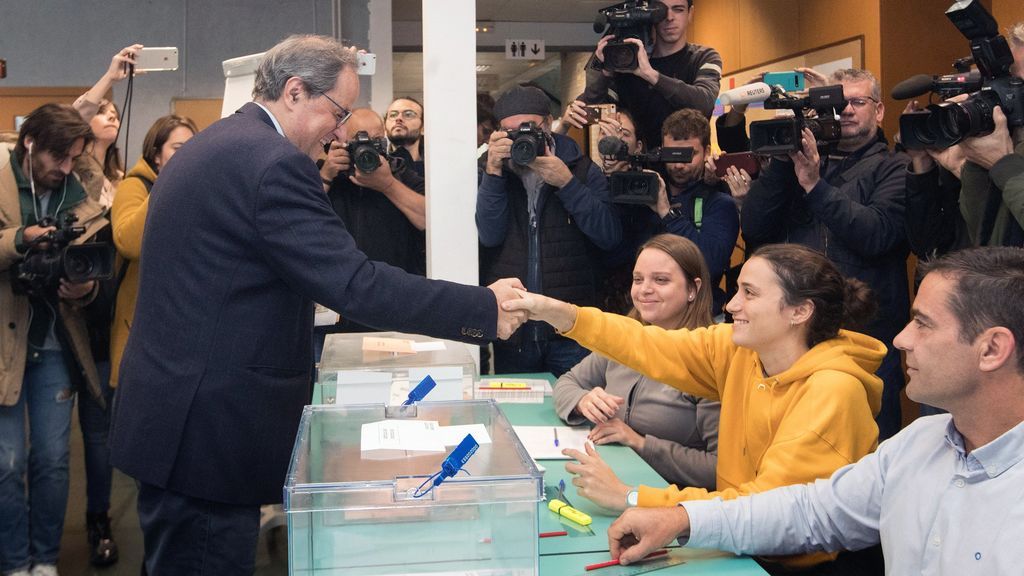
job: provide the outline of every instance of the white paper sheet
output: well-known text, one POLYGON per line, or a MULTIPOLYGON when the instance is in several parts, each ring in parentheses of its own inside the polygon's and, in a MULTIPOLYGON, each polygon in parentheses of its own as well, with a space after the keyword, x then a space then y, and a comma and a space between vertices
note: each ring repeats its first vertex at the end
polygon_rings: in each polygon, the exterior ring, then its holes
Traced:
POLYGON ((441 435, 437 433, 439 424, 435 421, 415 420, 399 420, 395 419, 368 423, 361 426, 361 438, 360 447, 362 452, 382 450, 394 450, 420 452, 445 452, 445 447, 441 435))
POLYGON ((336 404, 356 404, 379 403, 388 404, 393 375, 389 372, 381 371, 342 370, 337 372, 336 404))
POLYGON ((410 390, 414 388, 425 376, 430 375, 436 383, 436 387, 423 399, 427 401, 442 401, 463 400, 463 371, 461 366, 433 366, 412 368, 408 370, 410 390))
POLYGON ((512 426, 516 433, 531 457, 535 460, 567 460, 571 458, 562 454, 562 450, 570 448, 585 452, 585 445, 589 442, 588 437, 590 430, 586 428, 572 428, 565 426, 512 426), (554 442, 557 429, 558 447, 554 442))
POLYGON ((438 427, 436 433, 441 442, 446 446, 455 446, 459 444, 467 434, 471 434, 478 444, 482 445, 491 443, 491 439, 484 424, 479 424, 444 426, 438 427))

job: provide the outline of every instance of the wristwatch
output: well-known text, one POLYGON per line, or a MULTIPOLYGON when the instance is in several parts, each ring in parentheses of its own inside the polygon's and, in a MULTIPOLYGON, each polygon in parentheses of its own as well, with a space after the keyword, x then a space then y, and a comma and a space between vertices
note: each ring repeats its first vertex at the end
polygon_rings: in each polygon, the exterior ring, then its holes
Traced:
POLYGON ((627 492, 626 501, 627 507, 634 507, 638 506, 638 489, 632 489, 627 492))
POLYGON ((683 215, 679 207, 677 206, 672 206, 661 220, 665 222, 679 218, 683 215))

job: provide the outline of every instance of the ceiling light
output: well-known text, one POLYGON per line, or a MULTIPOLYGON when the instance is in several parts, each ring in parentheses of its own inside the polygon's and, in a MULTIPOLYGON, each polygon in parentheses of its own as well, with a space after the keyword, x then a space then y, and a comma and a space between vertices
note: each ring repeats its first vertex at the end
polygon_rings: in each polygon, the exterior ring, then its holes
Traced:
POLYGON ((490 69, 491 66, 486 64, 482 64, 484 65, 478 65, 475 67, 475 71, 479 73, 480 72, 484 72, 490 69))

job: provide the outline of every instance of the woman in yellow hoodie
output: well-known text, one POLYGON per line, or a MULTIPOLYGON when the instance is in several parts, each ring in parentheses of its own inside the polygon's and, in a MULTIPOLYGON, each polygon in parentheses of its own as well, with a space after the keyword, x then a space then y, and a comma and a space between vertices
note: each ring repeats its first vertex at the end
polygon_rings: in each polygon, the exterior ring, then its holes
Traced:
POLYGON ((111 331, 111 367, 110 386, 116 386, 119 373, 119 366, 129 334, 137 297, 139 264, 145 219, 148 211, 150 189, 155 181, 160 170, 180 147, 198 132, 195 123, 187 117, 169 115, 160 118, 152 125, 144 138, 142 156, 117 187, 111 212, 111 218, 114 241, 119 255, 123 260, 122 276, 115 305, 115 311, 111 331))
MULTIPOLYGON (((886 352, 884 344, 870 337, 840 329, 843 324, 864 322, 875 309, 869 290, 860 281, 843 278, 834 265, 819 253, 800 245, 771 245, 762 247, 742 266, 738 294, 726 305, 735 322, 691 330, 666 330, 592 308, 581 308, 543 296, 523 293, 523 299, 502 304, 506 310, 527 310, 531 319, 547 321, 560 332, 592 350, 684 392, 721 401, 716 492, 694 487, 628 487, 621 483, 595 452, 566 451, 581 463, 567 465, 579 494, 609 509, 622 510, 628 505, 667 506, 686 500, 734 497, 821 478, 875 450, 878 431, 874 419, 880 407, 882 383, 874 374, 886 352)), ((828 559, 828 555, 816 554, 781 560, 788 568, 812 565, 828 559)))

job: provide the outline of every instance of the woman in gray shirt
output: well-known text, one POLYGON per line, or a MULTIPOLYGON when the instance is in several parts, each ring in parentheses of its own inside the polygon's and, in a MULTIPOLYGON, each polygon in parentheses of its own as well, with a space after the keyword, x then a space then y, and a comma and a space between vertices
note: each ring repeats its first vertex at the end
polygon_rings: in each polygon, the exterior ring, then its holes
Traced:
MULTIPOLYGON (((718 419, 720 404, 683 393, 597 354, 591 354, 560 378, 554 387, 553 396, 557 413, 567 424, 576 425, 589 421, 596 425, 589 436, 595 444, 619 443, 631 447, 669 483, 715 489, 716 476, 718 419)), ((709 272, 698 247, 684 237, 661 233, 641 246, 634 268, 631 295, 634 307, 629 315, 646 323, 669 329, 702 327, 712 324, 709 272)))

